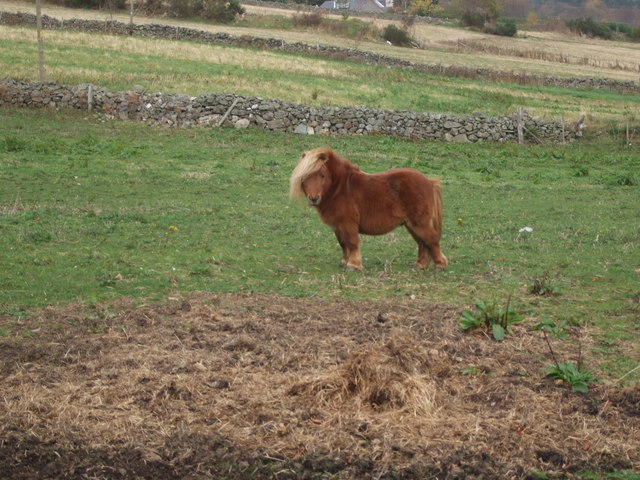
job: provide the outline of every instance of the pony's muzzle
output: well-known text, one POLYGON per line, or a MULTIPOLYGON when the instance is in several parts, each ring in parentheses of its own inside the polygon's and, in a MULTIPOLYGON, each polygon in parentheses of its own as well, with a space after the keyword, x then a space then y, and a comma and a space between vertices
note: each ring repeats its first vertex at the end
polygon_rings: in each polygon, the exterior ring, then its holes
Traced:
POLYGON ((315 206, 319 205, 321 201, 321 195, 316 195, 314 196, 308 195, 307 198, 310 205, 315 206))

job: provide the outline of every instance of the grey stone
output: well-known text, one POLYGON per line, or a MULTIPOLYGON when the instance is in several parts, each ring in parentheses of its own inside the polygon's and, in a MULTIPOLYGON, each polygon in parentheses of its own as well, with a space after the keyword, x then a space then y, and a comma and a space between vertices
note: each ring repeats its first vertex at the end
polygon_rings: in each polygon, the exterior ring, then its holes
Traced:
POLYGON ((454 137, 453 137, 452 141, 455 143, 469 143, 469 140, 466 134, 459 134, 454 137))
POLYGON ((294 133, 299 134, 314 134, 315 132, 314 128, 306 125, 304 124, 300 124, 295 128, 294 133))
POLYGON ((234 124, 234 127, 237 129, 245 129, 249 127, 250 123, 251 122, 247 119, 245 118, 237 120, 234 124))

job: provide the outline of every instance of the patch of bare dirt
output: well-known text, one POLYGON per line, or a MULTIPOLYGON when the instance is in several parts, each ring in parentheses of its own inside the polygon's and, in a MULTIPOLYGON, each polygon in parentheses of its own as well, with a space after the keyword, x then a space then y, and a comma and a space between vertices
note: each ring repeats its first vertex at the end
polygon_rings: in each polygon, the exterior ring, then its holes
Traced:
POLYGON ((0 338, 0 477, 6 479, 59 479, 362 478, 535 478, 535 472, 545 472, 549 477, 578 478, 581 471, 640 470, 640 388, 612 389, 600 386, 583 396, 540 376, 547 356, 543 338, 522 326, 500 344, 483 335, 468 335, 458 330, 459 311, 450 307, 415 303, 367 303, 336 300, 301 300, 278 297, 203 294, 169 301, 162 306, 125 304, 46 309, 27 319, 0 316, 0 328, 8 334, 0 338))

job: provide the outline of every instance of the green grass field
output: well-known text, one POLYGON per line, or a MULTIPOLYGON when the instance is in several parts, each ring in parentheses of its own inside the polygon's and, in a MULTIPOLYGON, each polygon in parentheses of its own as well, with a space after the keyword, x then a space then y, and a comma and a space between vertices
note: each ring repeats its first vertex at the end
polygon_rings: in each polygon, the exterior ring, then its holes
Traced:
POLYGON ((519 146, 512 144, 479 144, 467 145, 399 140, 380 136, 331 138, 282 134, 258 130, 204 129, 169 130, 121 121, 105 122, 79 113, 4 109, 0 119, 0 311, 19 317, 29 310, 51 304, 107 302, 122 296, 159 301, 176 291, 258 292, 290 296, 345 297, 375 301, 382 298, 411 298, 466 307, 476 298, 505 302, 510 294, 515 307, 532 319, 548 317, 587 325, 593 351, 607 377, 618 377, 637 365, 637 348, 640 277, 639 203, 640 187, 638 149, 613 138, 569 145, 519 146), (302 150, 328 143, 368 173, 401 166, 414 167, 443 182, 445 221, 442 247, 451 264, 445 272, 414 270, 416 246, 402 228, 384 237, 363 237, 364 272, 346 272, 341 268, 339 246, 311 208, 287 199, 289 175, 302 150), (529 294, 530 283, 543 279, 560 293, 549 298, 529 294), (533 228, 531 233, 518 231, 526 226, 533 228))
MULTIPOLYGON (((518 146, 511 144, 456 145, 379 137, 303 137, 252 130, 242 132, 220 129, 163 130, 130 123, 106 122, 74 112, 55 113, 5 110, 0 118, 0 198, 3 268, 0 286, 0 309, 16 314, 52 303, 81 302, 93 303, 126 296, 161 300, 174 291, 224 291, 261 292, 295 296, 343 296, 373 300, 388 297, 408 297, 463 306, 478 298, 505 301, 509 294, 530 317, 549 316, 592 325, 595 348, 603 353, 604 368, 614 377, 633 367, 638 355, 630 341, 637 333, 640 289, 639 208, 640 161, 635 143, 640 97, 604 90, 579 90, 511 85, 431 76, 403 70, 249 49, 47 30, 45 35, 48 78, 67 84, 91 82, 119 91, 138 84, 149 90, 195 95, 217 91, 276 98, 312 105, 365 105, 382 108, 467 114, 478 110, 490 115, 510 114, 520 106, 535 114, 569 121, 586 112, 590 138, 571 145, 518 146), (369 172, 409 165, 443 181, 446 219, 443 247, 452 264, 445 273, 421 272, 412 268, 416 247, 407 233, 399 230, 385 237, 364 238, 365 273, 345 272, 339 266, 339 250, 331 232, 321 224, 312 210, 287 199, 287 179, 301 150, 327 143, 369 172), (530 284, 542 280, 561 294, 547 298, 528 294, 530 284), (624 140, 629 125, 631 146, 624 140)), ((5 76, 29 81, 37 69, 33 29, 0 26, 0 66, 5 76)))
MULTIPOLYGON (((561 478, 561 470, 577 478, 638 479, 633 444, 640 370, 640 149, 638 142, 640 97, 615 92, 530 87, 430 76, 408 71, 259 50, 47 30, 45 38, 48 79, 70 85, 89 82, 117 91, 141 85, 148 91, 196 95, 223 91, 317 105, 355 105, 446 113, 503 115, 521 107, 536 115, 571 121, 586 113, 586 136, 573 144, 451 143, 400 139, 382 136, 305 136, 259 130, 200 127, 174 130, 74 111, 0 109, 0 335, 8 389, 0 464, 18 479, 37 471, 73 475, 123 472, 186 471, 200 475, 229 461, 228 478, 246 478, 243 463, 232 465, 236 458, 257 459, 256 473, 265 457, 284 475, 288 464, 269 456, 274 444, 285 441, 289 459, 319 478, 343 478, 350 469, 334 474, 313 463, 315 452, 300 450, 299 430, 357 461, 359 449, 388 452, 372 461, 371 478, 413 460, 404 452, 416 452, 416 462, 435 445, 456 456, 436 457, 454 475, 477 463, 488 473, 500 462, 503 473, 515 457, 536 462, 528 477, 561 478), (369 173, 409 166, 442 181, 445 221, 441 245, 450 262, 445 271, 415 269, 416 245, 403 228, 381 237, 362 237, 363 272, 344 270, 335 236, 306 204, 288 199, 288 178, 302 151, 327 144, 369 173), (419 339, 431 358, 443 359, 442 378, 429 368, 442 423, 422 423, 414 411, 399 409, 395 418, 367 402, 313 403, 311 419, 299 417, 301 396, 290 395, 303 374, 323 375, 366 348, 385 356, 367 330, 384 338, 396 331, 428 337, 419 339), (462 332, 456 320, 478 300, 510 309, 523 319, 501 344, 479 331, 462 332), (530 329, 545 319, 562 326, 565 337, 551 340, 564 367, 584 364, 589 393, 570 392, 575 383, 544 378, 553 359, 542 333, 530 329), (346 448, 317 433, 344 434, 346 448), (210 448, 218 435, 236 446, 210 448), (362 307, 374 321, 348 317, 362 307), (219 377, 233 379, 224 390, 212 386, 219 377), (564 469, 581 461, 586 459, 583 473, 564 469), (208 460, 193 454, 201 449, 213 455, 208 460), (449 440, 442 444, 441 428, 447 428, 449 440), (188 378, 194 389, 177 388, 188 378), (256 347, 238 350, 239 340, 256 347), (452 412, 460 422, 452 431, 452 412)), ((37 72, 34 29, 0 26, 0 76, 33 81, 37 72)), ((291 27, 290 18, 264 18, 265 29, 291 27)), ((478 64, 495 64, 497 57, 476 55, 478 64)), ((429 55, 429 51, 408 50, 402 55, 429 55)))

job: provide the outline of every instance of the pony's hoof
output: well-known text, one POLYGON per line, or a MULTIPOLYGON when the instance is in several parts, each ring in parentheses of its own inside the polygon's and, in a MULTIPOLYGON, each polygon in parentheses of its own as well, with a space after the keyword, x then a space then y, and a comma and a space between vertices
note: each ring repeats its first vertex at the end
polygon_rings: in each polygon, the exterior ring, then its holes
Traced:
POLYGON ((346 266, 345 264, 346 271, 362 271, 363 269, 364 268, 360 265, 361 266, 356 266, 347 264, 346 266))
POLYGON ((435 270, 438 271, 444 271, 448 265, 448 262, 445 260, 444 262, 440 262, 435 264, 435 270))

